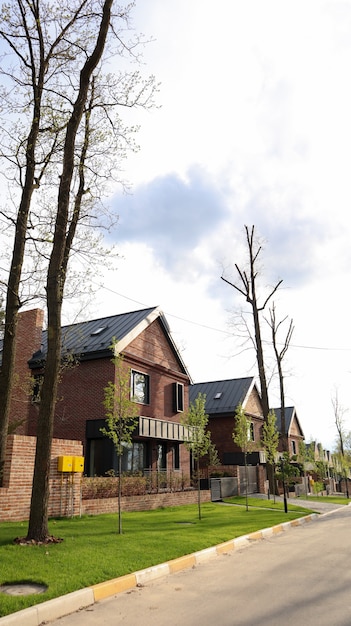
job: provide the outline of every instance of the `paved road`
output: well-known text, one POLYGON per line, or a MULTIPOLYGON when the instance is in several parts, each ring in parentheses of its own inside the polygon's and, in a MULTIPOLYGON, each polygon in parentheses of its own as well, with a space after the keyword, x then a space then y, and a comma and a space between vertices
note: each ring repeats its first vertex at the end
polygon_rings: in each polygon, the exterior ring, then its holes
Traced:
POLYGON ((54 626, 109 626, 142 624, 144 626, 223 626, 351 626, 351 507, 342 507, 333 512, 323 515, 316 521, 253 543, 248 547, 218 557, 193 569, 181 572, 103 601, 87 609, 53 622, 54 626))

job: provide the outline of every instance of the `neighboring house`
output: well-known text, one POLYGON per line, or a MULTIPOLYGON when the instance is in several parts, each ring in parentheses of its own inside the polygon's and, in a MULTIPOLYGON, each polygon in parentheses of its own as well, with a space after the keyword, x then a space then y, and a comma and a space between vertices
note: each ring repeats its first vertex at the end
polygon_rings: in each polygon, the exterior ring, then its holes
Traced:
MULTIPOLYGON (((298 455, 299 451, 299 443, 304 440, 304 435, 299 421, 297 415, 295 407, 285 407, 284 414, 285 412, 285 433, 288 443, 288 451, 291 456, 298 455)), ((279 449, 280 453, 283 449, 281 436, 282 436, 281 408, 273 408, 276 418, 276 423, 277 429, 280 434, 279 449)))
POLYGON ((313 441, 305 445, 309 452, 309 456, 311 460, 308 469, 312 472, 316 470, 315 464, 319 462, 324 465, 324 477, 329 478, 330 476, 334 476, 334 470, 336 469, 339 473, 343 474, 344 473, 341 469, 340 458, 338 460, 338 455, 332 455, 329 450, 324 450, 322 444, 315 441, 313 441))
MULTIPOLYGON (((55 413, 54 438, 81 440, 84 446, 85 464, 85 473, 89 475, 103 475, 110 470, 117 470, 117 460, 111 439, 103 436, 100 430, 105 425, 104 390, 109 381, 114 381, 113 355, 110 347, 114 337, 118 342, 118 348, 124 356, 124 361, 131 369, 131 397, 136 399, 140 414, 138 427, 133 435, 133 445, 126 450, 123 459, 123 471, 158 469, 162 470, 173 469, 190 473, 189 453, 182 443, 185 437, 184 427, 180 424, 182 412, 188 408, 190 376, 171 335, 165 316, 157 306, 62 327, 62 359, 64 364, 62 370, 55 413)), ((42 329, 43 311, 36 310, 21 313, 18 330, 16 366, 17 379, 22 381, 15 389, 11 410, 10 422, 17 428, 17 434, 35 435, 40 398, 40 389, 47 348, 47 332, 42 329), (34 382, 32 395, 28 394, 28 383, 30 376, 34 382)))
POLYGON ((194 402, 199 393, 206 395, 206 412, 209 417, 208 429, 211 433, 211 438, 216 447, 221 465, 244 465, 244 455, 240 449, 233 441, 233 431, 235 424, 234 418, 238 405, 242 405, 243 409, 251 421, 251 437, 255 451, 248 454, 247 459, 248 464, 256 465, 260 463, 263 458, 262 451, 260 454, 263 420, 261 399, 253 377, 241 378, 191 384, 189 396, 190 402, 194 402))

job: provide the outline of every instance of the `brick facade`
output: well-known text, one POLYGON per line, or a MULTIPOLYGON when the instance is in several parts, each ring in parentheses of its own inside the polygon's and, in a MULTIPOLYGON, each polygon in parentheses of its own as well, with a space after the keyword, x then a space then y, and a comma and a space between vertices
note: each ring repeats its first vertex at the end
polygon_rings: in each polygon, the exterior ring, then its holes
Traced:
MULTIPOLYGON (((35 456, 36 438, 18 435, 9 435, 7 441, 7 446, 4 470, 4 486, 0 488, 0 521, 14 521, 27 520, 29 517, 35 456)), ((80 511, 81 474, 77 473, 63 474, 57 471, 57 461, 59 456, 82 456, 82 444, 78 441, 61 440, 53 439, 52 446, 49 485, 50 491, 48 513, 50 517, 55 517, 71 515, 78 515, 80 511)))
MULTIPOLYGON (((77 440, 83 443, 83 455, 89 460, 87 435, 86 431, 88 422, 105 421, 104 389, 110 381, 114 381, 115 372, 112 360, 113 354, 104 343, 101 351, 95 350, 94 354, 78 354, 71 364, 62 368, 55 410, 53 437, 57 439, 77 440)), ((148 404, 139 404, 139 415, 150 419, 179 423, 182 413, 176 411, 174 405, 174 383, 181 383, 184 387, 184 410, 188 405, 190 379, 165 326, 158 316, 140 331, 135 333, 123 350, 125 366, 148 375, 150 382, 150 398, 148 404)), ((35 353, 39 353, 42 343, 43 310, 36 310, 20 312, 18 326, 15 377, 16 383, 12 399, 10 421, 13 433, 36 437, 39 404, 33 400, 31 393, 34 377, 43 372, 37 367, 31 371, 28 363, 35 353)), ((174 444, 172 440, 141 437, 135 434, 133 438, 137 441, 144 441, 148 446, 148 468, 155 469, 158 460, 157 443, 165 443, 166 449, 167 468, 172 468, 175 459, 174 444)), ((184 445, 179 444, 180 468, 190 473, 190 456, 184 445)), ((97 425, 98 436, 102 436, 97 425)))
MULTIPOLYGON (((209 418, 208 429, 211 433, 211 440, 215 443, 220 461, 223 463, 224 455, 228 453, 242 452, 233 439, 233 430, 235 425, 234 414, 234 410, 232 415, 216 415, 209 418)), ((263 447, 260 445, 263 421, 263 418, 256 418, 252 416, 251 418, 254 430, 254 450, 259 450, 263 447)))

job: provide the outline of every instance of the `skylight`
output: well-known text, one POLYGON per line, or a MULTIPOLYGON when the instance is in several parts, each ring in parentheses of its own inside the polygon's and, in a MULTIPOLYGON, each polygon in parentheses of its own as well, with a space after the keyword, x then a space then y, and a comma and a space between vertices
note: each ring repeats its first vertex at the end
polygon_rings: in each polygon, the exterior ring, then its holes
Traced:
POLYGON ((95 336, 101 334, 106 328, 106 326, 102 327, 99 327, 95 330, 91 332, 91 336, 95 336))
POLYGON ((222 392, 217 392, 214 397, 214 399, 220 399, 222 395, 222 392))

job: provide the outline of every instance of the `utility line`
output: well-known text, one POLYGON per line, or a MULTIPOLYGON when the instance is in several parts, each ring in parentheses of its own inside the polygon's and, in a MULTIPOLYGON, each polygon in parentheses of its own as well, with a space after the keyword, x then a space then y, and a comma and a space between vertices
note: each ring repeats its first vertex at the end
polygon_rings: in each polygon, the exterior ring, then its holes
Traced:
MULTIPOLYGON (((233 333, 217 328, 212 327, 207 325, 172 314, 165 311, 165 313, 168 317, 172 317, 186 323, 194 325, 211 331, 220 333, 229 337, 233 337, 233 333)), ((290 344, 289 347, 292 348, 308 350, 328 351, 332 352, 333 351, 347 352, 351 351, 351 348, 340 348, 326 347, 316 346, 300 345, 290 344)), ((103 289, 121 297, 144 307, 152 306, 129 297, 101 284, 97 285, 102 289, 103 289)), ((270 343, 263 340, 263 343, 270 343)))

